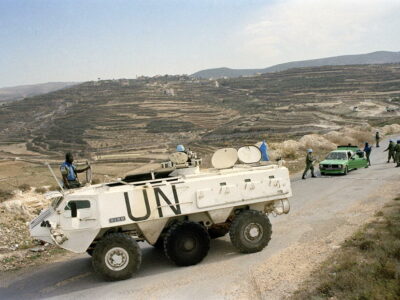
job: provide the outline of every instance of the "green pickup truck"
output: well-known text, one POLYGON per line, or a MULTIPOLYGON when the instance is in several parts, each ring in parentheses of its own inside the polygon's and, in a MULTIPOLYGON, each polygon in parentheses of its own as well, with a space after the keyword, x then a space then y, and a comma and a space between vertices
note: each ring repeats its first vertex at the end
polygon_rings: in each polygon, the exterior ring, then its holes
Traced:
POLYGON ((335 150, 329 153, 325 160, 324 160, 319 163, 319 167, 321 175, 334 174, 342 174, 346 175, 350 170, 361 168, 368 168, 368 162, 365 156, 365 153, 356 146, 338 146, 337 150, 335 150))

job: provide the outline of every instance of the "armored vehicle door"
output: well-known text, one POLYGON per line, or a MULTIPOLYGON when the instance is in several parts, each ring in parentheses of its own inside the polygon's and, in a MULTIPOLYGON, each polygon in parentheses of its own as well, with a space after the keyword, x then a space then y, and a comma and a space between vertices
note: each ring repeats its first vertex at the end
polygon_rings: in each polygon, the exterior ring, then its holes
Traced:
POLYGON ((65 202, 65 205, 60 206, 61 211, 60 218, 60 227, 65 230, 82 229, 94 227, 97 223, 97 212, 96 201, 88 197, 82 197, 82 199, 70 199, 65 202))

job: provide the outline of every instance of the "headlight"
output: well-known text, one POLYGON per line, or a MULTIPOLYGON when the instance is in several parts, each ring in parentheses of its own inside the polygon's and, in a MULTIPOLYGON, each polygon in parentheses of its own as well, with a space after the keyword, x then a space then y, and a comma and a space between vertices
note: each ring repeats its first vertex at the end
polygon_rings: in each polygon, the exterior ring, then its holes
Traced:
POLYGON ((338 168, 343 168, 345 166, 341 164, 337 165, 340 167, 338 168))

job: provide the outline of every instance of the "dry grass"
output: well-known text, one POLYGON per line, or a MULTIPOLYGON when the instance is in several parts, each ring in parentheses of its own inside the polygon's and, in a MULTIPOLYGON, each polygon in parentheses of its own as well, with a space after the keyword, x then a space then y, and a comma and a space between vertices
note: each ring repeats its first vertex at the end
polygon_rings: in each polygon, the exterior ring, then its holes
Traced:
POLYGON ((309 281, 305 283, 301 289, 294 294, 293 299, 400 299, 400 202, 397 201, 392 203, 380 212, 376 213, 376 220, 370 223, 343 244, 341 248, 320 267, 309 281))
POLYGON ((12 197, 13 196, 13 192, 11 190, 1 189, 0 190, 0 203, 5 201, 12 197))
POLYGON ((44 187, 36 187, 35 190, 36 193, 43 194, 47 192, 48 190, 44 187))

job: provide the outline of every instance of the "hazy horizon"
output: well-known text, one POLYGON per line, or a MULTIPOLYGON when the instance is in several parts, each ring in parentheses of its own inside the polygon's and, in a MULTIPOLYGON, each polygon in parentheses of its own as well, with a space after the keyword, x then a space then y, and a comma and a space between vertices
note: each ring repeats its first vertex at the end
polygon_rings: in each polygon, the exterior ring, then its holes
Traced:
POLYGON ((97 0, 74 1, 70 0, 56 1, 46 0, 40 1, 0 0, 0 36, 2 43, 0 50, 0 87, 6 87, 51 82, 77 82, 101 79, 134 78, 141 75, 152 76, 159 74, 191 74, 200 70, 219 67, 240 68, 262 68, 286 62, 352 54, 361 54, 378 51, 400 51, 400 40, 392 38, 400 35, 400 3, 393 0, 340 0, 333 2, 328 0, 218 1, 133 1, 123 0, 113 1, 97 0))

